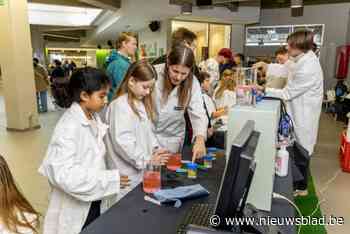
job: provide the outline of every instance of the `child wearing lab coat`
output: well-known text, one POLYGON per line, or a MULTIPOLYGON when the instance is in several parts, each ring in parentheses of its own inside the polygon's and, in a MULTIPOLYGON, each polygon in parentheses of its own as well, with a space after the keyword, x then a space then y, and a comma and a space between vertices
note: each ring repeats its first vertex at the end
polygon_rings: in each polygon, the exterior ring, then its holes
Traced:
POLYGON ((201 86, 204 106, 208 120, 208 128, 206 145, 207 147, 211 147, 224 148, 224 134, 218 131, 215 131, 214 126, 215 120, 224 115, 227 114, 226 110, 222 108, 219 110, 216 109, 216 105, 213 98, 209 95, 210 87, 210 74, 206 72, 200 72, 199 75, 198 79, 201 86))
POLYGON ((69 85, 69 97, 72 103, 69 109, 66 111, 58 122, 47 150, 47 153, 39 169, 39 173, 48 178, 51 188, 50 200, 44 223, 44 234, 77 234, 100 215, 101 208, 105 208, 107 198, 118 193, 120 188, 127 185, 127 178, 120 175, 118 170, 107 170, 105 160, 105 147, 103 138, 107 130, 107 125, 102 123, 97 113, 103 108, 108 90, 109 86, 109 78, 100 70, 88 67, 76 70, 71 77, 69 85))
POLYGON ((38 233, 39 221, 39 214, 32 206, 22 194, 17 187, 13 177, 7 163, 4 158, 0 154, 0 234, 13 234, 17 233, 24 234, 31 234, 38 233))
POLYGON ((220 81, 218 86, 213 95, 216 106, 218 110, 223 110, 225 114, 221 116, 220 117, 220 118, 215 122, 220 123, 221 127, 217 129, 224 132, 227 128, 228 115, 228 110, 233 107, 236 103, 236 95, 235 90, 236 84, 233 70, 229 69, 226 69, 223 73, 220 81))
POLYGON ((107 160, 108 168, 118 168, 122 174, 128 175, 131 181, 130 189, 122 191, 118 195, 117 200, 121 199, 124 195, 141 182, 142 178, 142 170, 146 164, 150 161, 157 164, 163 164, 167 161, 168 153, 164 150, 159 149, 158 143, 152 131, 152 122, 155 118, 154 105, 152 98, 152 92, 157 75, 153 67, 145 60, 141 60, 132 64, 129 68, 120 86, 115 95, 113 100, 108 107, 106 113, 106 122, 109 126, 105 141, 107 148, 107 160))

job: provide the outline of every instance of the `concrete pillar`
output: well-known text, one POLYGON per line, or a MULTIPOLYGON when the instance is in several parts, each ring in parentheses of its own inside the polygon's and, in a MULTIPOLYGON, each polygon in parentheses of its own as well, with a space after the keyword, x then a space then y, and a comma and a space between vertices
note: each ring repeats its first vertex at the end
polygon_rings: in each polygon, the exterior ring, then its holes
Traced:
POLYGON ((40 30, 38 26, 32 25, 30 27, 31 36, 31 40, 33 51, 33 57, 34 57, 38 58, 41 64, 46 64, 45 55, 45 41, 40 30))
POLYGON ((37 111, 35 85, 34 78, 34 74, 32 62, 32 50, 27 9, 27 0, 4 0, 0 6, 0 61, 2 73, 7 124, 7 130, 24 131, 39 128, 38 115, 37 111))

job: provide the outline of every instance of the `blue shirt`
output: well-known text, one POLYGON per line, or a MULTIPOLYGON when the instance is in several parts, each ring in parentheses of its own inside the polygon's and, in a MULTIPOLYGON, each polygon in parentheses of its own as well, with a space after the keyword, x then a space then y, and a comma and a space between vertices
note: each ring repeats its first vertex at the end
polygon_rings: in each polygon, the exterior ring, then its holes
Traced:
POLYGON ((110 62, 107 68, 107 73, 109 76, 111 80, 111 88, 108 94, 108 100, 111 101, 118 87, 124 78, 125 75, 131 63, 129 59, 123 55, 115 51, 112 51, 112 53, 110 57, 114 60, 110 62))

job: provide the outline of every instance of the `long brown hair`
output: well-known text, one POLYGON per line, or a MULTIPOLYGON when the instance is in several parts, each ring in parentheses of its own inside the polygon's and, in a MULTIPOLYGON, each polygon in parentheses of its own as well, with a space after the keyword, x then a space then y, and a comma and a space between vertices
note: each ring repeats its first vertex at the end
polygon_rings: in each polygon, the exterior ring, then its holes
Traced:
POLYGON ((215 98, 221 98, 225 90, 235 91, 236 84, 233 70, 229 69, 225 69, 222 74, 221 81, 220 79, 219 87, 215 94, 215 98), (227 76, 230 75, 232 76, 232 79, 225 79, 224 76, 227 76))
MULTIPOLYGON (((131 108, 136 115, 140 118, 141 117, 135 106, 135 102, 134 101, 136 98, 134 94, 129 87, 129 80, 133 77, 137 81, 148 81, 157 79, 157 74, 154 68, 150 63, 145 60, 140 60, 140 61, 133 63, 129 68, 121 84, 116 92, 114 99, 115 99, 127 93, 128 95, 128 102, 131 108)), ((142 101, 145 107, 148 117, 153 121, 155 116, 154 111, 154 103, 152 97, 153 91, 153 87, 151 92, 148 96, 144 97, 142 101)))
POLYGON ((166 65, 164 71, 165 78, 164 80, 163 99, 164 103, 167 101, 168 97, 173 89, 174 88, 170 80, 169 75, 169 66, 174 65, 183 65, 189 68, 190 72, 185 80, 180 83, 178 90, 178 105, 184 108, 186 107, 191 93, 193 80, 193 69, 195 58, 192 50, 186 46, 181 44, 172 48, 170 52, 167 57, 166 65))
POLYGON ((17 187, 13 177, 6 162, 4 158, 0 154, 0 218, 4 226, 10 231, 14 233, 19 233, 18 227, 31 229, 33 232, 38 233, 37 229, 39 226, 39 220, 40 214, 36 211, 22 194, 17 187), (36 216, 35 220, 29 220, 24 214, 28 214, 36 216))

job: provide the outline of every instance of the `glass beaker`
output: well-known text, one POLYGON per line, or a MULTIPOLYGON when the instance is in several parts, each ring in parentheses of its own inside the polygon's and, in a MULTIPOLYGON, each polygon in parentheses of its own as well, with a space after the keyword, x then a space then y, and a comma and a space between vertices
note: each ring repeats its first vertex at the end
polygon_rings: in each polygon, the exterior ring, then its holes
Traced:
POLYGON ((181 162, 182 156, 181 152, 182 150, 182 141, 168 141, 167 145, 167 149, 171 154, 168 160, 167 165, 167 169, 173 171, 175 171, 182 166, 181 162))
POLYGON ((236 74, 236 84, 237 82, 236 90, 236 94, 237 104, 240 105, 254 105, 255 103, 255 98, 254 91, 253 89, 256 83, 257 77, 256 69, 250 68, 238 68, 236 74))
POLYGON ((143 174, 143 189, 145 193, 153 193, 161 189, 161 166, 159 165, 154 164, 152 161, 149 161, 145 166, 143 174))

